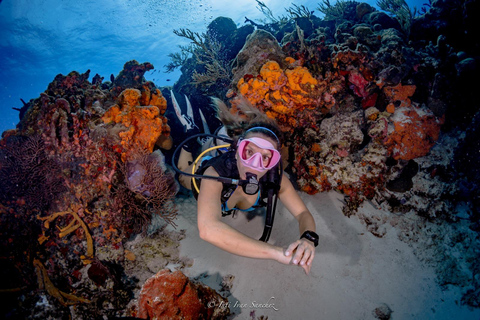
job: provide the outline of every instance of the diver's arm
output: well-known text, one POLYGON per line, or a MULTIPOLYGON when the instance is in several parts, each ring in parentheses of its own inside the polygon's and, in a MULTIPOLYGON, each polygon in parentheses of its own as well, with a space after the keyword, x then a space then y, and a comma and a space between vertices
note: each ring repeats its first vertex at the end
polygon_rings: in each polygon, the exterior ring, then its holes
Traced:
POLYGON ((279 193, 279 197, 282 202, 285 206, 291 213, 295 217, 299 224, 299 228, 300 236, 304 232, 308 230, 315 232, 316 230, 315 220, 310 212, 288 178, 284 174, 282 177, 281 188, 279 193))
MULTIPOLYGON (((283 263, 288 264, 292 259, 284 255, 283 249, 249 237, 236 230, 221 220, 221 202, 220 197, 222 189, 222 184, 216 180, 203 179, 198 199, 198 212, 197 221, 199 230, 200 238, 230 253, 246 257, 255 258, 276 260, 283 263)), ((208 168, 205 173, 207 175, 218 175, 213 168, 208 168)))
MULTIPOLYGON (((310 212, 287 177, 284 174, 282 177, 281 188, 279 192, 279 198, 286 207, 296 219, 299 225, 299 232, 301 236, 307 230, 315 232, 316 230, 315 220, 310 212)), ((289 257, 293 255, 292 263, 302 266, 307 274, 309 273, 315 254, 315 248, 314 243, 304 238, 302 238, 290 244, 285 251, 285 255, 289 257)))

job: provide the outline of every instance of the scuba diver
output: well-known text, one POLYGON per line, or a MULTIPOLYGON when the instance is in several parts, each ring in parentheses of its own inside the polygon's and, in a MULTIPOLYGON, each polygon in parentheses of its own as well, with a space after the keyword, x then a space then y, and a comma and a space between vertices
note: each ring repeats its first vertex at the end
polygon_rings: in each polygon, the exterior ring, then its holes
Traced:
MULTIPOLYGON (((241 114, 233 115, 222 101, 214 98, 213 104, 217 111, 217 115, 223 124, 221 135, 202 134, 190 135, 175 151, 173 157, 173 166, 180 175, 179 182, 186 188, 192 190, 197 200, 197 220, 200 238, 228 252, 245 257, 274 260, 284 264, 293 264, 302 267, 307 274, 310 272, 318 240, 314 219, 288 178, 283 172, 281 159, 282 135, 276 123, 251 105, 246 99, 240 97, 237 106, 241 114), (299 239, 292 242, 286 249, 267 243, 272 227, 277 197, 298 222, 299 232, 299 239), (263 234, 260 240, 254 239, 238 231, 222 221, 222 217, 239 211, 247 212, 262 206, 266 207, 266 222, 263 234), (201 144, 204 151, 194 160, 192 154, 201 144), (198 139, 209 137, 209 141, 198 139)), ((187 97, 187 116, 183 115, 172 91, 172 99, 177 115, 186 128, 187 136, 194 127, 193 114, 187 97)), ((209 130, 205 121, 203 130, 209 130)))

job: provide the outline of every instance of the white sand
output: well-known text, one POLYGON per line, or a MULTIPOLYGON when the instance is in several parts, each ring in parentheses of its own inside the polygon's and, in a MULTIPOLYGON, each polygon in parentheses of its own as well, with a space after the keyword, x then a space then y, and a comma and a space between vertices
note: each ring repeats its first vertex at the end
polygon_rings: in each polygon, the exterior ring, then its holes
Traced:
MULTIPOLYGON (((413 253, 413 249, 398 239, 395 228, 391 227, 383 238, 378 238, 371 234, 356 216, 346 218, 342 212, 342 196, 335 192, 310 196, 302 194, 303 199, 314 216, 320 241, 310 275, 306 275, 301 267, 281 264, 274 261, 245 258, 227 253, 199 239, 196 224, 196 201, 192 198, 179 200, 178 228, 186 230, 186 238, 181 241, 180 256, 194 259, 194 265, 184 271, 187 276, 198 279, 219 291, 222 277, 231 274, 235 276, 229 299, 233 319, 251 319, 251 312, 255 310, 255 319, 261 315, 268 316, 269 320, 284 319, 374 319, 373 310, 385 304, 393 311, 391 319, 480 319, 480 310, 471 310, 457 303, 461 296, 455 288, 443 292, 436 283, 434 269, 423 266, 413 253)), ((286 209, 279 203, 270 243, 285 246, 299 238, 298 224, 286 209)), ((263 231, 263 217, 257 216, 248 222, 245 213, 239 212, 236 218, 226 217, 225 221, 246 234, 258 239, 263 231)), ((378 210, 367 203, 359 210, 378 210)))

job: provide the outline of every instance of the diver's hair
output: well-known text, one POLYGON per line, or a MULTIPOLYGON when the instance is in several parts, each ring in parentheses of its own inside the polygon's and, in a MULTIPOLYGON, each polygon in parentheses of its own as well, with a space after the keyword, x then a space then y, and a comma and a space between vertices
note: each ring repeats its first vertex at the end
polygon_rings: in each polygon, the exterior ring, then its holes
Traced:
POLYGON ((229 137, 233 138, 235 142, 244 137, 247 131, 261 133, 277 142, 278 144, 277 149, 281 148, 282 142, 282 134, 275 120, 270 118, 252 105, 247 99, 241 96, 236 99, 235 107, 238 109, 236 114, 232 114, 226 104, 221 100, 217 98, 212 98, 213 105, 217 112, 218 117, 225 127, 229 137), (265 128, 268 130, 261 130, 261 128, 265 128))
POLYGON ((247 130, 242 134, 241 139, 245 138, 247 134, 252 133, 260 133, 267 137, 276 142, 277 146, 276 149, 280 150, 282 146, 282 134, 278 126, 270 125, 272 124, 268 123, 254 122, 256 123, 251 123, 247 130))

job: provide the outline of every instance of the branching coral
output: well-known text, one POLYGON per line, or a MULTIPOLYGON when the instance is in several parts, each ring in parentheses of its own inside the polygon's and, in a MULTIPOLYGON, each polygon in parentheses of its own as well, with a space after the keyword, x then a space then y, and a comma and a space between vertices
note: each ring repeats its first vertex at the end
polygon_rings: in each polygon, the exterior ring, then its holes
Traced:
POLYGON ((228 80, 231 76, 231 68, 222 56, 223 48, 222 44, 215 39, 204 33, 202 34, 186 29, 181 28, 173 32, 178 36, 191 40, 191 46, 187 47, 183 46, 180 47, 181 53, 170 55, 174 60, 167 68, 171 69, 178 65, 179 60, 186 60, 187 54, 192 53, 198 65, 203 67, 204 70, 200 71, 195 70, 192 76, 192 83, 196 85, 203 85, 210 86, 219 82, 228 80))
POLYGON ((171 62, 164 66, 165 67, 165 71, 166 73, 170 73, 183 66, 187 61, 193 53, 193 50, 192 45, 188 46, 184 46, 180 45, 179 44, 180 52, 177 52, 168 54, 169 59, 170 57, 171 62))
POLYGON ((298 18, 310 18, 312 15, 312 11, 303 5, 299 6, 295 4, 292 4, 292 6, 288 8, 286 8, 287 13, 291 16, 289 17, 293 19, 298 18))
POLYGON ((62 228, 58 227, 59 231, 60 231, 59 236, 60 238, 64 237, 69 234, 81 227, 83 229, 87 243, 86 255, 81 256, 84 264, 89 264, 93 258, 94 254, 94 249, 93 240, 87 226, 79 216, 75 210, 67 210, 69 211, 57 212, 49 216, 43 217, 37 216, 38 220, 44 221, 44 227, 49 230, 50 226, 50 223, 54 221, 57 218, 62 216, 71 215, 73 219, 66 227, 62 228))
POLYGON ((415 11, 411 11, 406 1, 404 0, 380 0, 375 3, 380 9, 385 11, 397 19, 407 39, 409 38, 412 21, 415 15, 415 11))
POLYGON ((79 303, 89 303, 91 302, 87 299, 70 294, 64 292, 55 287, 55 286, 48 276, 47 271, 42 263, 38 259, 34 259, 33 264, 36 271, 39 288, 41 290, 46 290, 50 296, 54 297, 59 301, 61 305, 66 306, 75 305, 79 303))
MULTIPOLYGON (((256 7, 259 11, 263 13, 265 17, 270 21, 268 22, 275 23, 284 22, 288 19, 285 17, 275 17, 273 14, 273 13, 269 7, 263 2, 259 0, 255 0, 257 3, 257 7, 256 7)), ((247 19, 247 21, 251 21, 249 20, 247 19)))
POLYGON ((340 0, 336 1, 335 5, 331 5, 329 0, 323 0, 323 3, 319 3, 319 7, 317 9, 322 13, 325 15, 325 20, 340 20, 343 18, 347 8, 350 6, 355 6, 360 3, 354 1, 350 1, 340 0))

